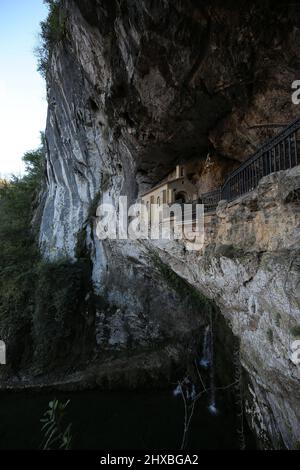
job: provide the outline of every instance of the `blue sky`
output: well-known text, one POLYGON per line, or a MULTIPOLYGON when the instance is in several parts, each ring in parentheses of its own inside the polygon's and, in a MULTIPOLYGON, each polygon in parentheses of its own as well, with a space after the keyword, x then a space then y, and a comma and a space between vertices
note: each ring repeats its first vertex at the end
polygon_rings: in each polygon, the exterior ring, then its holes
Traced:
POLYGON ((47 9, 42 0, 0 0, 0 176, 5 177, 12 173, 19 174, 24 170, 21 161, 22 155, 28 150, 36 148, 39 144, 39 134, 45 127, 47 109, 45 83, 36 70, 36 59, 34 55, 34 49, 38 42, 39 22, 47 16, 47 9))

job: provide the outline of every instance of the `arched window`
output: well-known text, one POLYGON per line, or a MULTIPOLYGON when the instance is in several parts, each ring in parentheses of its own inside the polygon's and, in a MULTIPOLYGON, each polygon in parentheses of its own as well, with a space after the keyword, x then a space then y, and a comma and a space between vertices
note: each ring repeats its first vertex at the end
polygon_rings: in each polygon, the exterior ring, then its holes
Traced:
POLYGON ((176 192, 175 198, 175 202, 181 204, 183 204, 187 202, 188 198, 187 199, 187 194, 184 192, 178 192, 177 194, 176 192))
POLYGON ((160 197, 157 197, 157 205, 160 206, 160 197))
POLYGON ((148 217, 148 226, 152 225, 151 224, 151 213, 150 204, 148 200, 146 204, 146 205, 148 217))

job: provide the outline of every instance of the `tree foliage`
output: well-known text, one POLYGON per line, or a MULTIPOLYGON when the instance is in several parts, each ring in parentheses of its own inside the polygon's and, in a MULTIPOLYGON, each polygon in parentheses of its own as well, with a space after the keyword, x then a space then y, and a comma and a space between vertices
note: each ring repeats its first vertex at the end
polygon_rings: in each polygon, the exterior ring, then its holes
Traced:
POLYGON ((8 366, 15 372, 31 363, 35 373, 40 373, 58 366, 64 366, 66 362, 66 353, 72 356, 72 352, 79 355, 82 342, 84 338, 85 318, 82 312, 88 312, 85 299, 90 287, 89 265, 85 258, 76 262, 66 259, 50 262, 42 259, 32 224, 37 199, 43 187, 44 181, 45 151, 44 138, 42 135, 42 145, 37 150, 26 153, 23 158, 26 169, 25 175, 20 178, 14 177, 0 186, 0 337, 8 345, 8 366))
POLYGON ((0 216, 1 220, 0 229, 0 315, 2 339, 12 338, 11 344, 14 354, 11 362, 12 366, 26 356, 24 337, 25 333, 30 329, 33 308, 32 301, 34 283, 36 275, 35 266, 39 261, 39 254, 32 230, 31 222, 33 215, 33 204, 42 186, 44 167, 44 148, 43 143, 37 150, 26 153, 23 158, 27 173, 21 178, 14 177, 9 181, 4 182, 0 187, 0 216))
POLYGON ((44 436, 42 444, 42 450, 70 450, 71 447, 72 437, 71 433, 72 423, 65 427, 64 422, 66 411, 70 401, 63 403, 55 399, 49 403, 49 409, 44 413, 44 417, 41 419, 42 427, 42 432, 44 436))
POLYGON ((51 54, 55 45, 65 36, 66 28, 66 17, 61 8, 62 0, 44 0, 44 3, 48 6, 49 12, 46 20, 41 22, 40 43, 36 50, 36 54, 38 61, 38 71, 45 77, 49 68, 50 58, 51 60, 51 54))

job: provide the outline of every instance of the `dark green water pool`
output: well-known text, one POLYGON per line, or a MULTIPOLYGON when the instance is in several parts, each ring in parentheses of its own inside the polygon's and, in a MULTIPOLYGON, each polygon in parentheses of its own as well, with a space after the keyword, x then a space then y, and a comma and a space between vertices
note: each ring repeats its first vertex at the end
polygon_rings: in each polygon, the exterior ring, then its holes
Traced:
MULTIPOLYGON (((54 398, 61 400, 70 399, 66 421, 72 423, 73 449, 95 449, 99 450, 134 449, 149 450, 153 449, 172 450, 180 449, 183 427, 184 409, 181 397, 174 397, 171 392, 160 391, 152 392, 114 392, 87 391, 83 392, 35 394, 31 393, 0 393, 0 449, 39 449, 42 439, 40 419, 48 407, 48 403, 54 398)), ((238 448, 238 443, 236 429, 236 417, 231 407, 220 396, 217 404, 219 412, 216 416, 210 415, 206 396, 196 406, 189 436, 188 449, 219 449, 238 448)), ((253 444, 251 437, 247 445, 252 448, 253 444)))

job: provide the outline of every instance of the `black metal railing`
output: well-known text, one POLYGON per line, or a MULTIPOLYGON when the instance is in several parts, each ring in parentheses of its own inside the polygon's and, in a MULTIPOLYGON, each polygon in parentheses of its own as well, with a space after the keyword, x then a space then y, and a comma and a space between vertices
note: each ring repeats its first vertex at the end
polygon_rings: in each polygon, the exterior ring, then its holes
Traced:
POLYGON ((281 132, 265 144, 233 172, 228 177, 222 187, 210 192, 201 195, 201 200, 205 207, 205 212, 211 212, 215 210, 220 200, 224 200, 231 201, 242 195, 251 191, 256 188, 261 178, 269 174, 274 172, 291 168, 300 164, 300 142, 297 136, 300 126, 300 118, 297 118, 281 132))
POLYGON ((201 203, 204 204, 204 208, 205 212, 213 212, 222 198, 221 194, 223 189, 219 188, 215 190, 201 195, 201 203))

